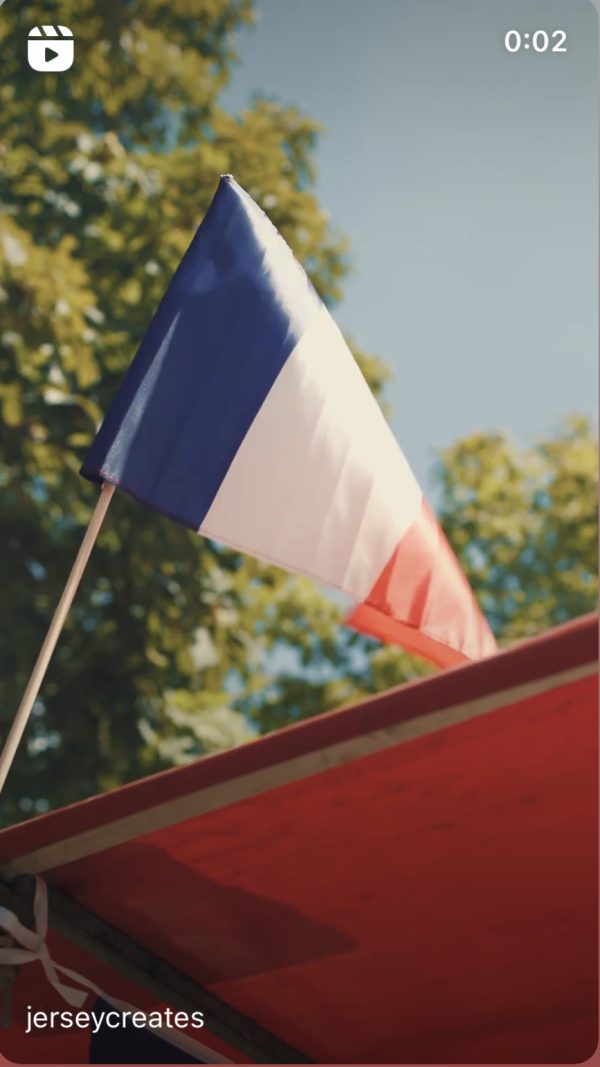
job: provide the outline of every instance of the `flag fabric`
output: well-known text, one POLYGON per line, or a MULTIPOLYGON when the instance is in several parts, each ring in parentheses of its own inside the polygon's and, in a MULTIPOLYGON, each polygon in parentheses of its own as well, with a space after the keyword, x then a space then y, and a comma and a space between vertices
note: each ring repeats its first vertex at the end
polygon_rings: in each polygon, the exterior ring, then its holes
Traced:
POLYGON ((211 539, 345 592, 355 604, 348 620, 357 630, 401 645, 444 667, 494 652, 495 642, 463 573, 336 324, 282 237, 261 209, 230 175, 226 175, 174 276, 83 465, 81 473, 92 481, 114 483, 142 502, 211 539))

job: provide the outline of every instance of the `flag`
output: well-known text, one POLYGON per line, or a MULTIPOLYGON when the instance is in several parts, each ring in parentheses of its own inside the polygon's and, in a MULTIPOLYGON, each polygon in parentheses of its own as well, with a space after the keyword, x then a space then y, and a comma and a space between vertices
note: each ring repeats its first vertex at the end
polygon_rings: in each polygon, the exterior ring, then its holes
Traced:
POLYGON ((400 645, 445 666, 494 652, 494 639, 468 584, 397 443, 340 332, 292 252, 263 211, 230 175, 226 175, 174 276, 83 465, 81 474, 94 481, 116 484, 138 500, 207 537, 345 592, 355 604, 348 620, 357 630, 400 645))

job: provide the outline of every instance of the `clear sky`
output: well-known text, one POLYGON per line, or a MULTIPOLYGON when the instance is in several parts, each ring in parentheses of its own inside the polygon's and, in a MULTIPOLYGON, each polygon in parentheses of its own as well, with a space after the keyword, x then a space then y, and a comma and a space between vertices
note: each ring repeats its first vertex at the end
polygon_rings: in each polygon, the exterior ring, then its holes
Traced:
POLYGON ((597 13, 589 0, 257 0, 261 21, 238 38, 241 60, 223 100, 238 110, 256 90, 298 105, 327 128, 318 148, 318 194, 335 228, 350 237, 353 272, 334 316, 365 350, 382 355, 393 368, 394 380, 388 391, 394 430, 425 489, 434 451, 475 430, 508 430, 521 442, 554 430, 570 410, 597 416, 597 169, 597 13), (513 28, 529 34, 538 29, 567 31, 567 54, 506 53, 504 33, 513 28))

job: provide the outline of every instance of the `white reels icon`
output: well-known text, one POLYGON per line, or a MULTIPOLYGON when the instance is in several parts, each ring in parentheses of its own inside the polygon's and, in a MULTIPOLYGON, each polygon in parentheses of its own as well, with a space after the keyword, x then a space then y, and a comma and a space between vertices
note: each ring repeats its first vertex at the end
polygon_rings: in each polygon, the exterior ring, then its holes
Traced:
POLYGON ((36 71, 45 72, 60 72, 68 70, 72 66, 74 59, 74 44, 73 35, 70 29, 64 26, 43 25, 32 29, 29 34, 27 56, 30 67, 36 71))

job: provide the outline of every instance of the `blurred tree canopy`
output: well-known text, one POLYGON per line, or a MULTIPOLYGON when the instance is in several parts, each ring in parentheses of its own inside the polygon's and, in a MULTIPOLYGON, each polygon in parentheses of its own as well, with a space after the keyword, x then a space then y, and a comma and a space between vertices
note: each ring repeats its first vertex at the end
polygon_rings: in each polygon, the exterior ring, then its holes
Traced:
MULTIPOLYGON (((225 113, 218 100, 235 58, 235 30, 252 20, 251 0, 79 0, 75 64, 68 75, 32 74, 26 62, 26 37, 39 16, 39 5, 21 0, 2 9, 3 83, 0 87, 0 508, 4 543, 0 561, 0 712, 4 729, 14 713, 95 501, 95 489, 78 476, 79 465, 170 278, 215 190, 219 174, 231 171, 267 211, 306 267, 323 300, 334 305, 347 267, 345 242, 332 231, 313 191, 318 124, 295 108, 260 98, 238 116, 225 113)), ((397 649, 381 647, 339 626, 340 608, 311 584, 205 541, 117 494, 9 780, 1 817, 8 822, 97 792, 396 683, 425 670, 397 649)), ((558 439, 521 453, 502 437, 475 436, 459 443, 444 456, 438 473, 444 524, 498 633, 514 639, 595 606, 595 444, 590 426, 573 422, 558 439)), ((384 363, 353 349, 378 397, 388 377, 384 363)), ((45 0, 45 22, 65 22, 63 4, 45 0)))
POLYGON ((502 435, 476 434, 459 441, 442 454, 437 473, 441 497, 438 514, 495 633, 508 642, 531 636, 596 608, 598 593, 598 450, 596 434, 587 419, 571 416, 554 438, 520 449, 502 435))

